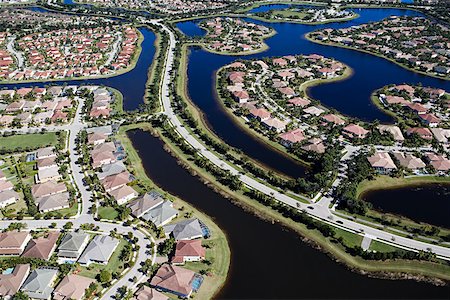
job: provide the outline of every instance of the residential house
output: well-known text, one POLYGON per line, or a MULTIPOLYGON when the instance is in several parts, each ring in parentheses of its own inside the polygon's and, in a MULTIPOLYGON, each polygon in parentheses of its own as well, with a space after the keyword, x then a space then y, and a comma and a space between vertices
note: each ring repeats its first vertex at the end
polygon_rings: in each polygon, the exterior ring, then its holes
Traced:
POLYGON ((360 126, 356 124, 350 124, 343 128, 343 133, 349 137, 350 138, 355 138, 362 139, 366 137, 369 132, 369 131, 360 126))
POLYGON ((109 236, 103 235, 96 235, 91 241, 85 249, 82 254, 78 260, 79 264, 88 266, 92 263, 102 264, 106 265, 115 250, 119 244, 119 240, 115 238, 109 236))
POLYGON ((43 236, 31 240, 27 245, 21 256, 23 257, 43 259, 44 260, 49 260, 54 251, 56 247, 56 243, 60 234, 57 232, 50 232, 43 236))
POLYGON ((344 125, 346 123, 344 119, 335 114, 327 114, 323 116, 322 115, 322 120, 328 123, 331 123, 335 125, 344 125))
POLYGON ((82 231, 77 232, 73 231, 65 234, 61 241, 59 246, 57 255, 60 262, 72 261, 73 262, 79 258, 83 251, 86 247, 88 243, 90 238, 89 234, 82 231))
POLYGON ((127 202, 135 198, 139 195, 133 188, 127 185, 124 185, 120 187, 109 192, 108 193, 117 203, 119 205, 125 204, 127 202))
POLYGON ((102 165, 101 170, 102 171, 97 173, 97 177, 101 180, 109 176, 118 174, 127 170, 127 169, 123 162, 122 161, 118 161, 111 163, 102 165))
POLYGON ((62 280, 56 287, 53 293, 53 300, 80 300, 84 298, 86 290, 89 288, 90 284, 96 281, 93 279, 78 275, 72 274, 67 274, 62 280))
POLYGON ((33 185, 32 189, 31 190, 32 194, 35 199, 37 198, 51 195, 66 192, 67 188, 64 182, 59 183, 55 181, 46 181, 48 182, 33 185))
POLYGON ((24 251, 25 247, 31 238, 31 237, 28 231, 8 231, 0 233, 0 255, 20 255, 24 251))
POLYGON ((205 234, 200 223, 199 219, 187 219, 189 220, 184 220, 177 223, 164 226, 164 230, 167 235, 171 235, 177 240, 191 240, 203 237, 205 234))
POLYGON ((387 152, 375 152, 373 155, 367 158, 371 166, 380 174, 388 174, 394 170, 398 169, 397 168, 395 164, 387 152))
POLYGON ((192 293, 193 289, 192 285, 194 281, 195 277, 195 272, 180 267, 167 264, 163 264, 158 270, 154 277, 152 278, 150 283, 152 287, 162 291, 172 293, 180 297, 189 298, 192 293))
POLYGON ((280 141, 280 143, 286 147, 291 147, 293 144, 303 142, 301 141, 305 140, 305 136, 302 130, 300 129, 296 129, 283 133, 279 135, 280 141))
POLYGON ((174 257, 172 258, 171 262, 175 264, 184 264, 185 262, 200 261, 205 259, 206 251, 202 244, 202 240, 198 239, 199 240, 186 240, 178 241, 176 245, 174 257))
POLYGON ((145 213, 163 203, 164 199, 159 193, 155 192, 149 192, 138 198, 132 201, 127 205, 130 209, 131 213, 134 217, 139 218, 145 214, 145 213))
POLYGON ((165 225, 175 218, 178 214, 178 210, 176 210, 173 206, 172 202, 168 200, 167 200, 152 208, 142 215, 142 218, 147 221, 152 222, 155 226, 160 227, 165 225))
POLYGON ((408 169, 413 170, 419 170, 425 168, 425 163, 419 158, 411 154, 407 154, 400 152, 393 152, 392 154, 397 161, 398 161, 400 165, 408 169))
POLYGON ((420 128, 416 127, 414 128, 408 128, 406 132, 408 136, 415 134, 416 134, 423 139, 430 141, 433 139, 433 136, 431 132, 428 128, 420 128))
POLYGON ((399 127, 394 125, 378 125, 378 129, 381 133, 386 132, 390 133, 393 137, 396 142, 400 142, 400 143, 404 141, 404 137, 399 127))
POLYGON ((18 201, 20 197, 18 193, 16 191, 12 190, 6 190, 0 192, 0 208, 4 208, 7 206, 17 202, 18 201))
POLYGON ((37 174, 35 175, 35 179, 36 183, 44 183, 50 181, 57 181, 61 179, 62 177, 59 173, 59 167, 57 166, 53 166, 43 169, 39 169, 37 174))
POLYGON ((144 285, 142 285, 136 292, 134 297, 133 300, 168 300, 169 298, 157 290, 144 285))
POLYGON ((5 299, 9 299, 17 293, 27 277, 30 271, 30 264, 17 264, 12 272, 8 274, 0 274, 0 296, 5 299))
POLYGON ((39 211, 43 213, 62 209, 69 208, 70 206, 70 195, 67 191, 63 193, 54 194, 50 195, 36 198, 35 201, 38 207, 39 211))
POLYGON ((125 185, 130 182, 131 182, 131 175, 129 172, 125 171, 124 172, 106 177, 100 181, 103 186, 108 193, 125 185))
POLYGON ((250 110, 250 116, 258 120, 259 121, 263 121, 268 120, 271 116, 270 112, 263 108, 255 108, 250 110))
POLYGON ((263 119, 262 124, 266 126, 269 130, 274 130, 279 133, 280 132, 284 131, 286 128, 287 122, 285 121, 283 121, 277 118, 269 118, 271 119, 264 120, 263 119))
POLYGON ((56 153, 54 151, 54 147, 44 147, 46 148, 41 148, 36 151, 36 157, 37 159, 41 159, 53 157, 56 157, 56 153))
POLYGON ((27 278, 22 286, 20 290, 26 294, 32 299, 50 299, 53 291, 53 285, 57 277, 58 271, 56 268, 49 268, 44 267, 33 270, 32 272, 27 278))

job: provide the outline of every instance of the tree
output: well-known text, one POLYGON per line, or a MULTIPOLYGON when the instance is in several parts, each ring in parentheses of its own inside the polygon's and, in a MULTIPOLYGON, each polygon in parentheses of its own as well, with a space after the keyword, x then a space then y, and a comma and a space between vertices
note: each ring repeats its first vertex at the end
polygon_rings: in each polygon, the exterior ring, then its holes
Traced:
POLYGON ((73 224, 72 222, 68 222, 64 224, 63 229, 68 230, 72 229, 73 225, 73 224))
POLYGON ((22 291, 19 290, 13 297, 12 299, 15 300, 26 300, 30 299, 29 296, 22 291))
POLYGON ((110 272, 106 270, 102 270, 99 275, 99 281, 104 284, 105 283, 110 282, 112 278, 112 276, 110 272))

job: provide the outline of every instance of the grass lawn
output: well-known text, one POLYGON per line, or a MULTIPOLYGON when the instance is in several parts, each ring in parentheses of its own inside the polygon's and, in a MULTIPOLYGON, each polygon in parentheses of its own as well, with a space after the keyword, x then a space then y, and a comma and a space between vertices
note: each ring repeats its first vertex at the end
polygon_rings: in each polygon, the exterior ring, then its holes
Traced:
POLYGON ((423 184, 430 183, 441 183, 450 184, 450 177, 426 176, 415 177, 405 178, 393 178, 389 176, 381 175, 383 176, 378 176, 373 180, 365 180, 359 184, 357 190, 356 194, 357 198, 361 198, 365 192, 381 189, 398 188, 413 185, 423 184))
POLYGON ((398 249, 393 246, 374 240, 373 239, 369 248, 370 250, 378 252, 392 252, 398 250, 398 249))
POLYGON ((120 254, 125 245, 129 242, 125 241, 127 240, 121 239, 119 244, 110 259, 107 265, 103 265, 94 263, 87 267, 80 267, 81 271, 77 274, 83 276, 95 279, 101 270, 107 270, 112 273, 116 272, 121 273, 124 269, 124 262, 119 259, 120 254))
POLYGON ((112 207, 106 207, 102 206, 98 208, 98 215, 100 219, 104 219, 115 220, 118 216, 118 212, 112 207))
POLYGON ((41 134, 42 133, 20 135, 16 135, 5 137, 0 137, 0 151, 10 152, 15 151, 19 151, 23 150, 30 149, 30 150, 48 146, 55 145, 59 142, 55 132, 48 132, 41 134))
POLYGON ((114 96, 114 101, 112 104, 112 106, 113 112, 118 113, 123 113, 123 96, 121 92, 115 89, 111 88, 109 88, 112 92, 114 96))
POLYGON ((360 246, 363 239, 363 237, 357 234, 352 233, 335 227, 336 237, 342 237, 344 241, 345 244, 350 247, 356 246, 360 246))

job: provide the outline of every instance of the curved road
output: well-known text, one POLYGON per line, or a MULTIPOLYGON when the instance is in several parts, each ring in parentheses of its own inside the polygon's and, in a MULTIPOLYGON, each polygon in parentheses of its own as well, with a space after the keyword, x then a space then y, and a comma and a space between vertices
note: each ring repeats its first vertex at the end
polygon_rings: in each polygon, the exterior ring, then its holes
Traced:
POLYGON ((305 211, 312 217, 344 230, 368 236, 379 241, 395 245, 399 247, 413 251, 431 251, 436 254, 439 258, 450 261, 450 248, 440 246, 419 241, 393 234, 365 225, 352 221, 346 219, 334 214, 329 208, 329 204, 334 199, 324 197, 318 203, 306 205, 287 195, 279 192, 248 176, 240 174, 238 170, 210 151, 189 132, 180 121, 174 112, 171 105, 170 96, 171 72, 173 68, 174 60, 174 53, 177 42, 173 33, 167 26, 156 21, 151 21, 151 23, 161 26, 165 32, 169 35, 169 45, 166 62, 165 61, 163 80, 161 91, 161 99, 164 113, 178 134, 190 145, 213 164, 238 176, 245 185, 253 189, 273 197, 277 200, 296 209, 305 211))

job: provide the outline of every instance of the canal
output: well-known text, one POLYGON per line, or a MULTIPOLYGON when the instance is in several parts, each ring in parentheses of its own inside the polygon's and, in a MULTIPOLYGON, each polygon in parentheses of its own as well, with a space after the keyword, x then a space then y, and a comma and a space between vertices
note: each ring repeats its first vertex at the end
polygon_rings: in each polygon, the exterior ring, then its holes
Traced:
POLYGON ((373 191, 363 194, 361 198, 366 201, 372 203, 375 209, 408 217, 416 221, 423 222, 448 228, 450 228, 450 185, 436 184, 426 184, 394 189, 380 190, 373 191))
POLYGON ((226 285, 216 298, 220 299, 298 299, 303 298, 364 299, 384 298, 395 299, 448 299, 450 287, 439 287, 409 280, 395 281, 370 278, 350 271, 345 267, 333 261, 326 255, 302 242, 296 233, 259 219, 214 192, 187 171, 177 164, 176 159, 163 149, 163 143, 148 132, 137 130, 128 134, 134 146, 139 153, 148 176, 159 186, 170 193, 178 196, 210 216, 227 235, 232 254, 230 271, 226 285))
MULTIPOLYGON (((188 75, 188 92, 192 100, 203 113, 210 128, 228 144, 240 149, 246 154, 278 172, 286 174, 292 177, 302 177, 305 169, 274 150, 239 127, 222 108, 216 97, 214 82, 215 73, 220 67, 237 59, 249 59, 287 55, 318 53, 327 57, 332 57, 349 65, 354 71, 353 76, 345 80, 316 86, 308 90, 308 94, 322 103, 337 110, 341 113, 367 121, 378 120, 385 123, 393 122, 390 117, 378 109, 370 100, 370 96, 373 91, 385 85, 399 83, 421 84, 450 90, 450 82, 418 74, 410 71, 379 57, 347 49, 320 45, 309 41, 304 37, 305 33, 324 28, 339 28, 352 26, 374 21, 378 21, 393 15, 402 16, 416 16, 421 14, 415 11, 399 9, 354 9, 361 17, 345 22, 317 25, 309 25, 286 23, 270 23, 247 19, 245 20, 271 27, 278 33, 265 41, 270 48, 264 52, 247 56, 227 56, 214 54, 197 47, 191 49, 189 54, 188 75)), ((192 37, 205 34, 198 27, 199 20, 177 23, 178 29, 188 36, 192 37)), ((262 11, 267 6, 263 6, 254 10, 262 11)))

